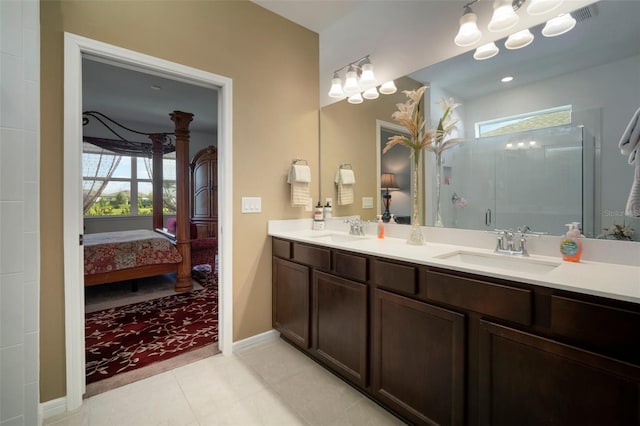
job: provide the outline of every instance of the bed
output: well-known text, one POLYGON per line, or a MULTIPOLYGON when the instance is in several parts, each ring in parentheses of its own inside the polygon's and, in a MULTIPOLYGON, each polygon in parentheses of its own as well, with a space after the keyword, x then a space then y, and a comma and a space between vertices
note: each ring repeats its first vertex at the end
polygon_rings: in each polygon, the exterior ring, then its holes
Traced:
POLYGON ((177 265, 182 261, 182 257, 171 240, 162 234, 147 230, 134 230, 130 231, 109 232, 86 234, 84 238, 84 254, 85 286, 101 284, 108 282, 122 281, 149 275, 157 275, 167 273, 177 272, 177 265))
MULTIPOLYGON (((168 147, 176 152, 176 216, 177 222, 175 240, 171 241, 165 236, 150 230, 125 231, 94 234, 85 234, 84 239, 84 284, 88 286, 133 279, 169 273, 177 273, 175 289, 178 293, 192 290, 189 224, 189 126, 194 114, 178 111, 169 114, 175 126, 175 133, 145 133, 126 128, 103 114, 95 111, 88 111, 82 114, 84 125, 92 118, 103 125, 120 139, 108 149, 115 151, 114 145, 121 145, 123 153, 139 153, 153 157, 153 229, 163 229, 162 158, 168 147), (121 137, 119 133, 112 129, 113 125, 149 138, 151 143, 130 142, 121 137), (169 137, 174 136, 175 146, 169 137)), ((98 145, 108 143, 106 138, 94 138, 83 136, 84 141, 98 145)))

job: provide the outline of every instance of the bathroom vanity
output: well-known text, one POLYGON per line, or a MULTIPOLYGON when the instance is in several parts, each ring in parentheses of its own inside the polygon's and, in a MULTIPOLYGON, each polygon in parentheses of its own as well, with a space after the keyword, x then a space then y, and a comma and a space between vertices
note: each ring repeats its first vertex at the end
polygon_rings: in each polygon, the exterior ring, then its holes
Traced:
MULTIPOLYGON (((460 257, 460 246, 430 243, 419 247, 409 246, 399 238, 357 238, 341 232, 271 231, 273 254, 273 327, 281 333, 281 337, 406 421, 414 424, 531 425, 558 424, 639 425, 640 417, 640 267, 588 263, 567 265, 558 259, 532 257, 531 261, 510 267, 469 263, 460 257), (615 293, 604 297, 593 282, 602 274, 617 280, 615 293), (531 262, 545 264, 547 269, 529 270, 531 262), (584 279, 585 286, 574 284, 584 279)), ((468 253, 489 256, 480 250, 464 250, 468 253)))

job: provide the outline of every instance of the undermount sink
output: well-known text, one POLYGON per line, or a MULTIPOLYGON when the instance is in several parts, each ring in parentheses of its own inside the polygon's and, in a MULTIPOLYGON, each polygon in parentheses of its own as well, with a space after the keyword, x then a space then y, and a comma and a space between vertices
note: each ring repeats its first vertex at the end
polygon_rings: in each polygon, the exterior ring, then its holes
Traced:
POLYGON ((439 259, 451 261, 464 264, 491 267, 522 272, 537 273, 547 273, 561 265, 561 262, 557 262, 538 259, 527 257, 517 257, 499 254, 480 253, 464 251, 456 251, 434 257, 439 259))
POLYGON ((358 241, 365 240, 371 238, 371 236, 363 236, 347 234, 333 233, 329 233, 331 234, 326 234, 314 235, 310 237, 318 240, 323 240, 329 242, 336 242, 340 243, 345 242, 358 241))

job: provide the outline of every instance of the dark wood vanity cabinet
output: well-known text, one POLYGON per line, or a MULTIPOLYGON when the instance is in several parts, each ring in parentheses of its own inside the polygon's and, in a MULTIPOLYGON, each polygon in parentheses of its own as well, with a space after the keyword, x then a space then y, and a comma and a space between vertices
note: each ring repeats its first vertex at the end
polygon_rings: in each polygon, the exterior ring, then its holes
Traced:
POLYGON ((321 359, 346 378, 360 386, 366 387, 368 378, 368 366, 367 362, 368 346, 368 285, 341 278, 331 274, 320 272, 314 272, 312 291, 312 347, 317 357, 321 359))
POLYGON ((640 425, 640 305, 549 288, 419 265, 273 238, 273 326, 289 341, 412 425, 640 425))
POLYGON ((373 299, 374 303, 372 328, 373 350, 372 358, 373 392, 380 401, 416 424, 462 425, 464 421, 465 346, 464 315, 376 288, 373 299))

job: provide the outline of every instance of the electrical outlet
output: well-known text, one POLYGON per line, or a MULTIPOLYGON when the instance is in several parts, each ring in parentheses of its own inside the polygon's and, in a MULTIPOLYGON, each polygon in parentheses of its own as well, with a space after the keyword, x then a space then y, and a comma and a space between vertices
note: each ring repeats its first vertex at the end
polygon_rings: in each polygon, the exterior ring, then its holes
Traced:
POLYGON ((365 209, 372 209, 373 207, 373 197, 362 197, 362 208, 365 209))

